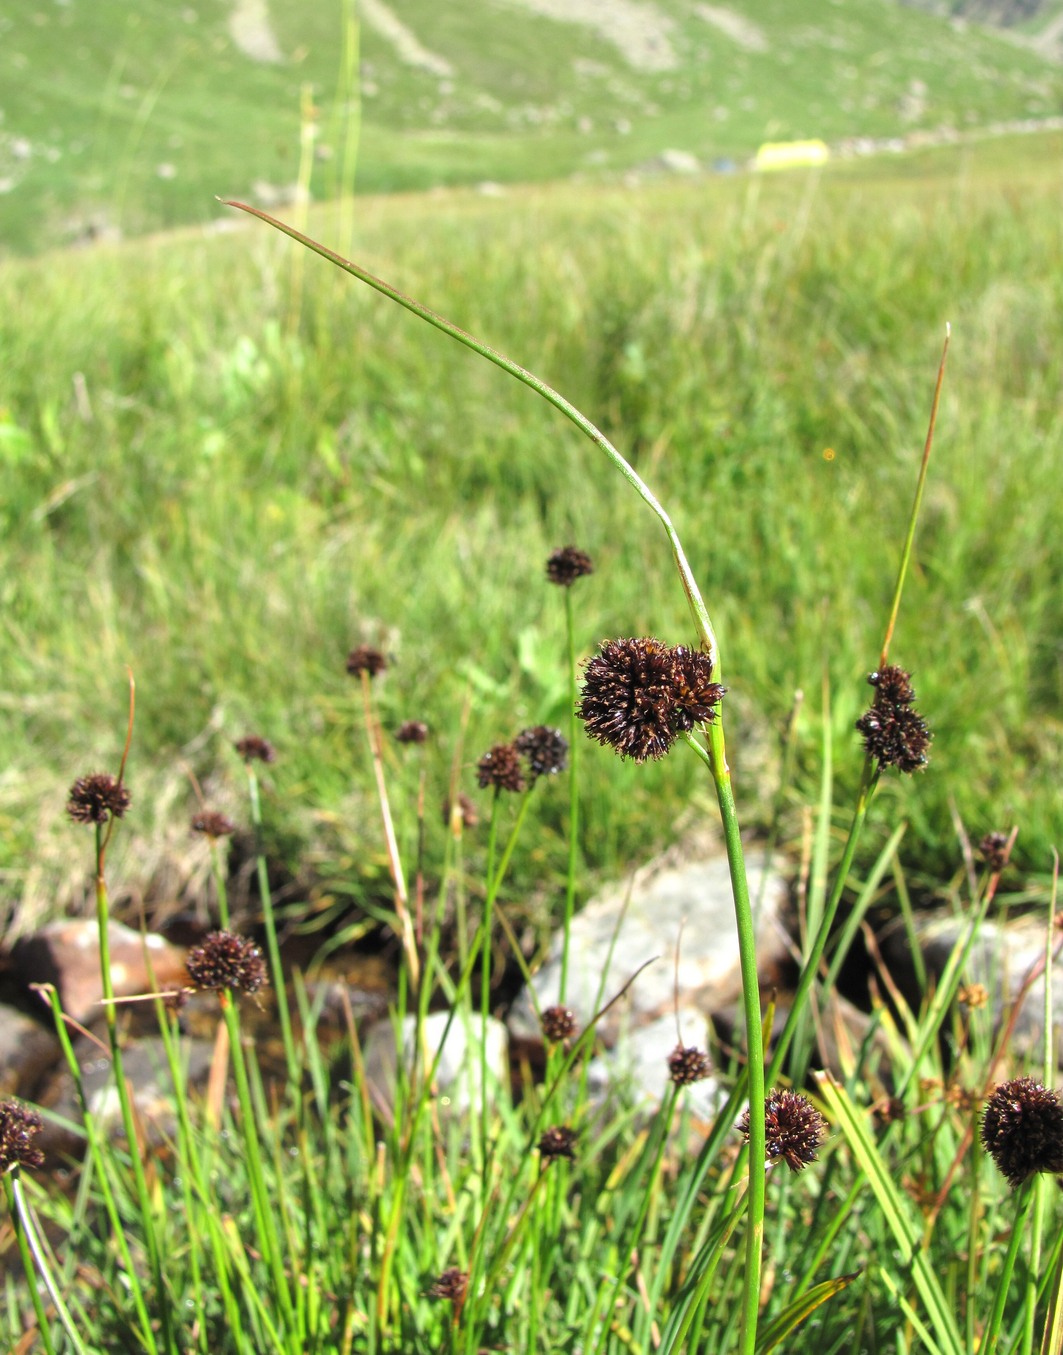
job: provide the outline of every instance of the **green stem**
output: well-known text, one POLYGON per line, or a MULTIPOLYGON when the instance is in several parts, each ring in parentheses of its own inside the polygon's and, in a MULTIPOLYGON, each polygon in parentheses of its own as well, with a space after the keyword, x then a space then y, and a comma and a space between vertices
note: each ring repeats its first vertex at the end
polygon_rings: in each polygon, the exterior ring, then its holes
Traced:
POLYGON ((951 332, 950 327, 946 324, 946 334, 938 370, 928 427, 913 504, 909 517, 908 526, 880 657, 880 666, 886 666, 889 647, 899 612, 905 579, 912 552, 919 513, 927 476, 951 332))
POLYGON ((260 219, 348 273, 494 364, 533 390, 567 418, 599 447, 659 519, 666 532, 700 640, 715 666, 718 660, 718 647, 706 608, 677 534, 666 511, 632 467, 603 433, 574 406, 549 385, 515 362, 414 299, 407 296, 363 268, 258 208, 238 201, 222 200, 223 204, 243 211, 260 219))
POLYGON ((773 1082, 777 1079, 808 1000, 809 994, 818 974, 820 964, 840 903, 867 815, 878 775, 877 765, 871 757, 866 756, 857 795, 857 801, 844 850, 836 874, 833 888, 810 946, 782 1033, 777 1041, 768 1073, 769 1080, 773 1082))
POLYGON ((253 766, 249 761, 246 766, 248 780, 250 812, 256 843, 256 869, 270 968, 287 1067, 289 1087, 294 1095, 301 1083, 300 1066, 296 1051, 285 979, 281 961, 267 865, 262 845, 262 817, 258 778, 253 766))
POLYGON ((749 1117, 749 1181, 748 1200, 749 1224, 746 1234, 746 1264, 744 1276, 742 1324, 740 1344, 741 1355, 752 1355, 756 1348, 766 1193, 765 1166, 766 1159, 764 1047, 757 966, 755 924, 748 887, 739 823, 728 764, 722 725, 719 720, 707 726, 708 754, 722 822, 732 888, 739 948, 743 1006, 746 1032, 749 1117))
MULTIPOLYGON (((3 1187, 27 1283, 37 1320, 38 1330, 47 1355, 55 1355, 49 1323, 37 1284, 38 1274, 43 1281, 62 1320, 65 1310, 33 1226, 28 1204, 21 1189, 18 1167, 2 1176, 3 1187)), ((65 1323, 76 1351, 83 1352, 72 1325, 65 1323)))
POLYGON ((1004 1312, 1005 1305, 1020 1247, 1026 1231, 1026 1222, 1035 1196, 1036 1176, 1029 1179, 1019 1187, 1016 1214, 1011 1230, 1008 1249, 998 1281, 992 1309, 979 1348, 988 1352, 995 1350, 1004 1312))
POLYGON ((222 1011, 228 1033, 240 1113, 240 1129, 245 1150, 252 1209, 258 1246, 269 1268, 276 1298, 286 1327, 289 1347, 293 1352, 298 1348, 294 1309, 280 1254, 280 1230, 271 1214, 259 1140, 259 1130, 252 1097, 238 1014, 232 991, 226 990, 220 996, 222 1011))
POLYGON ((81 1065, 72 1045, 57 991, 50 985, 47 992, 57 1035, 68 1070, 74 1083, 83 1118, 89 1152, 98 1181, 113 1239, 121 1259, 124 1280, 128 1287, 140 1325, 140 1337, 146 1351, 157 1352, 156 1346, 138 1269, 133 1262, 126 1223, 119 1213, 100 1131, 86 1095, 81 1065))
MULTIPOLYGON (((145 1175, 129 1087, 124 1074, 124 1064, 117 1022, 117 1015, 109 949, 109 903, 104 871, 105 840, 102 825, 96 824, 96 894, 98 939, 105 1019, 112 1059, 112 1068, 133 1177, 165 1345, 171 1351, 176 1350, 171 1308, 167 1298, 154 1213, 145 1175)), ((155 1349, 154 1337, 150 1337, 150 1348, 155 1349)))
POLYGON ((559 995, 559 1004, 564 1005, 567 988, 571 923, 574 911, 578 857, 579 809, 579 786, 577 771, 580 729, 576 711, 577 687, 575 637, 571 587, 564 587, 569 691, 569 834, 559 995))

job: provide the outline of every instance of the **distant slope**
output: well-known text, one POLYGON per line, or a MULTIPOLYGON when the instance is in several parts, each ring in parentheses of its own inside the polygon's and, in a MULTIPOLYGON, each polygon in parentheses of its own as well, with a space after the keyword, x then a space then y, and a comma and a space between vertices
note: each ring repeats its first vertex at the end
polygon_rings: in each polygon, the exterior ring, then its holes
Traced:
MULTIPOLYGON (((1042 55, 990 30, 881 0, 753 0, 734 7, 682 0, 363 0, 359 7, 362 117, 357 173, 360 188, 385 191, 491 179, 500 181, 616 171, 645 163, 669 147, 702 160, 746 157, 764 138, 881 136, 945 126, 966 130, 1004 119, 1045 117, 1063 110, 1063 72, 1042 55)), ((345 0, 53 0, 27 0, 0 15, 0 250, 21 251, 108 233, 134 233, 217 216, 214 194, 235 194, 267 201, 290 197, 299 174, 301 107, 313 136, 311 192, 325 197, 349 180, 357 132, 358 84, 345 74, 345 0)))

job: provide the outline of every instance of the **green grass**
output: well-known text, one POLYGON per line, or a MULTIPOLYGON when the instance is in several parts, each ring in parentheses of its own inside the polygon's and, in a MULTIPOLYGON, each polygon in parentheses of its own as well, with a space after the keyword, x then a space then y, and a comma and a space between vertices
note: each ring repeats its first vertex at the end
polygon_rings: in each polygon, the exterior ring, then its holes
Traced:
MULTIPOLYGON (((577 633, 584 654, 605 636, 652 632, 673 643, 691 639, 682 595, 663 567, 666 545, 624 485, 566 423, 512 381, 317 261, 305 261, 303 315, 289 311, 292 247, 256 228, 226 239, 180 238, 6 265, 0 272, 0 457, 3 468, 0 610, 5 660, 0 742, 9 751, 0 785, 4 914, 21 927, 78 894, 85 877, 71 868, 61 807, 73 777, 109 760, 124 720, 125 665, 138 679, 137 729, 130 775, 137 813, 111 864, 115 885, 173 898, 194 878, 185 826, 193 805, 188 769, 223 797, 235 771, 226 743, 253 728, 279 745, 265 798, 271 854, 317 898, 371 899, 385 876, 379 832, 355 783, 362 748, 344 654, 366 638, 395 655, 380 695, 387 724, 422 716, 434 729, 429 796, 441 803, 456 758, 467 789, 479 753, 528 723, 565 723, 562 606, 542 577, 548 552, 571 540, 593 553, 598 569, 577 598, 577 633)), ((862 679, 875 665, 946 320, 955 333, 928 496, 893 657, 910 669, 935 737, 930 771, 884 794, 876 813, 911 819, 905 857, 928 889, 937 889, 958 863, 952 805, 974 836, 1018 822, 1017 858, 1033 883, 1048 870, 1060 769, 1060 426, 1059 137, 1020 141, 1004 166, 996 142, 855 172, 620 190, 526 189, 499 203, 468 196, 366 200, 356 206, 358 259, 555 383, 610 434, 672 511, 724 642, 737 792, 747 825, 769 817, 781 729, 798 687, 806 692, 800 749, 818 749, 823 678, 829 679, 839 779, 854 785, 861 757, 852 724, 871 695, 862 679)), ((696 769, 633 768, 589 750, 582 852, 590 872, 612 872, 660 844, 698 783, 696 769)), ((564 807, 546 797, 544 839, 514 862, 515 895, 541 925, 564 868, 564 807)), ((798 805, 815 798, 816 759, 800 750, 786 831, 799 832, 798 805)), ((313 228, 327 242, 335 218, 322 212, 313 228)), ((412 833, 412 804, 396 810, 412 833)))
MULTIPOLYGON (((401 6, 401 19, 431 53, 450 64, 452 75, 441 77, 401 61, 392 45, 367 22, 361 28, 363 132, 357 174, 365 192, 394 191, 479 182, 547 180, 578 172, 601 177, 642 164, 671 146, 703 158, 747 158, 762 140, 817 136, 831 141, 949 127, 964 132, 1004 120, 1058 114, 1063 102, 1059 67, 991 30, 952 28, 944 19, 880 0, 848 0, 844 7, 761 0, 741 7, 765 47, 751 50, 706 22, 681 0, 657 0, 672 68, 640 69, 610 40, 586 26, 542 18, 518 5, 476 0, 450 9, 419 0, 401 6)), ((267 8, 283 61, 254 61, 233 44, 227 0, 197 0, 185 5, 98 0, 87 4, 22 6, 0 19, 0 251, 31 252, 105 231, 135 234, 218 218, 215 196, 251 196, 261 183, 289 193, 298 178, 302 91, 309 91, 316 109, 315 197, 329 198, 345 183, 344 151, 359 87, 343 74, 343 0, 313 5, 274 0, 267 8)))
MULTIPOLYGON (((74 1190, 34 1173, 24 1108, 0 1102, 0 1155, 4 1202, 32 1289, 9 1271, 0 1301, 0 1334, 50 1355, 201 1352, 205 1355, 432 1355, 498 1348, 535 1352, 729 1351, 894 1349, 968 1355, 998 1347, 1032 1355, 1059 1295, 1059 1194, 1038 1174, 1056 1171, 1062 1153, 1059 1099, 1042 1089, 1032 1123, 1011 1108, 1032 1096, 1023 1086, 997 1090, 990 1153, 1003 1172, 1025 1180, 1013 1194, 980 1146, 981 1110, 999 1078, 1021 1072, 1051 1079, 1052 1059, 1017 1061, 983 1004, 957 994, 966 946, 976 941, 998 881, 984 872, 949 893, 968 919, 965 938, 939 982, 915 1007, 875 1008, 867 1040, 843 1056, 836 1075, 813 1080, 826 1122, 811 1125, 809 1104, 768 1125, 775 1161, 766 1175, 765 1286, 752 1285, 754 1319, 740 1345, 740 1314, 749 1272, 742 1246, 753 1169, 738 1128, 746 1080, 714 1050, 725 1097, 711 1126, 691 1122, 676 1086, 653 1116, 617 1097, 605 1106, 589 1103, 582 1065, 595 1046, 592 1024, 549 1051, 545 1078, 460 1107, 461 1085, 437 1089, 428 1059, 396 1083, 392 1114, 375 1113, 354 1028, 337 1042, 317 1033, 323 992, 293 976, 287 999, 300 1014, 286 1075, 265 1086, 254 1039, 241 1037, 240 990, 260 987, 245 940, 207 941, 215 959, 189 957, 202 1022, 224 1019, 226 1039, 214 1039, 210 1088, 188 1084, 187 1039, 177 1007, 156 1007, 165 1064, 139 1139, 120 1070, 120 1021, 110 1007, 109 1034, 126 1139, 84 1100, 80 1063, 52 998, 67 1061, 83 1102, 87 1158, 74 1190), (450 1303, 432 1291, 454 1270, 468 1282, 463 1302, 450 1303), (561 1129, 570 1151, 551 1160, 546 1147, 561 1129)), ((454 892, 495 893, 506 871, 467 874, 452 844, 435 860, 441 881, 427 908, 419 995, 406 968, 394 1002, 394 1020, 442 1001, 472 1033, 479 1021, 468 980, 480 950, 477 930, 461 977, 441 965, 442 919, 454 892)), ((99 827, 85 857, 99 880, 98 917, 105 936, 108 907, 99 827)), ((541 788, 521 800, 523 836, 539 840, 541 788)), ((818 833, 847 811, 827 798, 818 833)), ((823 882, 813 880, 808 907, 822 916, 823 882)), ((512 795, 496 801, 503 823, 512 823, 512 795)), ((568 776, 558 776, 550 792, 566 795, 568 776)), ((366 681, 368 714, 379 683, 366 681)), ((826 987, 811 964, 812 989, 826 987)), ((800 1056, 787 1069, 800 1079, 800 1056)))

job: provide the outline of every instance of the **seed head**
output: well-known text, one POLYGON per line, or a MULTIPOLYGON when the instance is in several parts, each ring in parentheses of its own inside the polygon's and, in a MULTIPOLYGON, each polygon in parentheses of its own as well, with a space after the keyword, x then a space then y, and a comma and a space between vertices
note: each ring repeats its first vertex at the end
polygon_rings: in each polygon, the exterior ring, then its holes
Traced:
POLYGON ((450 1301, 456 1304, 463 1302, 467 1290, 468 1280, 468 1273, 456 1268, 451 1268, 442 1272, 428 1290, 428 1294, 431 1298, 450 1301))
POLYGON ((217 811, 206 810, 199 813, 191 820, 191 828, 193 832, 204 835, 214 840, 232 835, 235 831, 235 825, 228 817, 217 811))
POLYGON ((541 1012, 541 1028, 545 1040, 555 1044, 571 1038, 576 1032, 577 1024, 574 1012, 568 1007, 556 1005, 547 1008, 541 1012))
POLYGON ((911 684, 910 674, 897 665, 888 665, 868 675, 868 683, 876 688, 876 703, 895 705, 911 704, 914 700, 915 694, 911 684))
POLYGON ((346 663, 346 671, 353 676, 360 676, 364 671, 371 679, 389 667, 386 656, 382 652, 371 646, 361 645, 354 648, 349 652, 346 663))
POLYGON ((672 1052, 667 1059, 670 1080, 678 1086, 686 1086, 703 1080, 709 1076, 711 1069, 711 1061, 708 1054, 695 1047, 683 1047, 680 1043, 672 1052))
POLYGON ((469 796, 462 792, 458 794, 456 802, 452 804, 449 798, 444 801, 442 809, 443 824, 447 827, 454 827, 455 816, 460 827, 466 829, 475 828, 479 822, 479 814, 475 804, 469 796))
POLYGON ((1037 1172, 1063 1173, 1063 1107, 1056 1092, 1046 1088, 1032 1078, 1022 1077, 1000 1084, 986 1102, 982 1120, 981 1139, 983 1145, 1011 1186, 1015 1188, 1037 1172))
POLYGON ((0 1101, 0 1175, 19 1167, 35 1170, 44 1164, 44 1153, 32 1142, 43 1127, 41 1116, 35 1111, 14 1100, 0 1101))
POLYGON ((104 824, 113 818, 122 818, 131 805, 131 794, 124 785, 109 773, 97 773, 76 779, 70 789, 66 811, 73 821, 86 824, 104 824))
POLYGON ((904 1119, 907 1113, 903 1100, 897 1097, 886 1095, 872 1106, 872 1112, 878 1124, 884 1127, 904 1119))
POLYGON ((984 836, 979 845, 979 850, 989 869, 993 873, 998 873, 1003 870, 1008 863, 1010 855, 1010 846, 1009 835, 1001 832, 990 832, 984 836))
MULTIPOLYGON (((781 1158, 795 1173, 815 1160, 827 1128, 825 1119, 802 1094, 787 1090, 773 1090, 768 1093, 765 1105, 766 1155, 772 1161, 781 1158)), ((738 1126, 748 1142, 749 1136, 749 1112, 747 1108, 738 1126)))
POLYGON ((542 1162, 545 1164, 558 1158, 574 1159, 577 1133, 568 1126, 555 1126, 545 1131, 538 1143, 538 1149, 542 1162))
POLYGON ((709 656, 699 651, 681 645, 673 648, 672 653, 674 691, 676 707, 676 729, 683 734, 698 726, 715 720, 719 703, 726 689, 711 680, 713 665, 709 656))
POLYGON ((523 730, 514 741, 514 747, 526 758, 533 782, 539 775, 553 775, 564 770, 567 764, 568 742, 557 729, 541 725, 523 730))
POLYGON ((259 948, 251 940, 227 931, 217 931, 207 935, 201 943, 190 950, 186 960, 186 967, 193 986, 197 989, 219 991, 227 989, 252 995, 267 982, 266 966, 259 948))
POLYGON ((579 578, 593 574, 593 564, 589 555, 577 548, 570 545, 554 551, 547 560, 546 573, 549 581, 557 586, 569 587, 579 578))
POLYGON ((513 744, 497 744, 481 757, 477 765, 478 784, 482 790, 493 786, 496 791, 507 791, 518 793, 525 789, 525 781, 519 753, 513 744))
POLYGON ((241 758, 248 764, 256 760, 267 764, 272 763, 276 760, 276 752, 272 744, 263 737, 256 735, 248 735, 235 742, 234 747, 241 758))
POLYGON ((424 744, 427 740, 429 733, 428 725, 424 721, 412 720, 403 723, 397 730, 395 735, 396 741, 402 744, 424 744))
POLYGON ((625 638, 602 642, 598 654, 586 663, 582 694, 576 713, 584 723, 588 736, 614 749, 619 755, 639 762, 664 756, 680 735, 713 718, 724 689, 710 680, 711 664, 708 657, 682 646, 671 648, 652 638, 625 638))
POLYGON ((914 693, 908 673, 893 664, 868 675, 868 682, 877 689, 871 707, 856 723, 857 730, 864 735, 865 750, 884 767, 892 766, 905 773, 910 773, 925 766, 932 736, 926 723, 913 708, 914 693))

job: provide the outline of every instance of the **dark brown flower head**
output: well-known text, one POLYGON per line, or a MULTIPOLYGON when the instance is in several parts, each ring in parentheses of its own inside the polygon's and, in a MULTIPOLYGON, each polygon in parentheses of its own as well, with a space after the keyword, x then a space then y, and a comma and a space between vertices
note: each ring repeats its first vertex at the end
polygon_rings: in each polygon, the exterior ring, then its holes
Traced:
POLYGON ((525 782, 520 756, 514 744, 497 744, 481 757, 477 765, 478 784, 482 790, 493 786, 496 791, 507 791, 518 793, 524 790, 525 782))
POLYGON ((981 1009, 987 1006, 989 999, 989 994, 985 986, 979 983, 972 983, 961 986, 957 992, 957 1000, 959 1004, 973 1010, 981 1009))
POLYGON ((271 743, 263 737, 256 735, 248 735, 235 742, 234 747, 241 758, 247 763, 258 760, 268 764, 276 761, 276 752, 271 743))
POLYGON ((372 679, 388 667, 387 657, 380 651, 370 645, 361 645, 355 647, 349 652, 346 663, 346 671, 353 676, 359 676, 364 672, 372 679))
POLYGON ((563 771, 567 764, 568 742, 557 729, 541 725, 523 730, 514 741, 514 747, 526 758, 533 782, 539 775, 551 775, 563 771))
POLYGON ((76 780, 70 788, 67 813, 74 822, 105 825, 110 819, 123 817, 131 803, 131 795, 127 788, 109 773, 96 773, 76 780))
POLYGON ((672 649, 674 697, 676 708, 675 726, 680 733, 688 732, 698 726, 715 720, 717 713, 716 709, 726 690, 723 686, 711 680, 713 666, 709 656, 699 651, 680 645, 672 649))
POLYGON ((219 991, 227 989, 248 994, 258 991, 267 981, 266 967, 260 949, 251 940, 227 931, 217 931, 207 935, 201 943, 190 950, 185 964, 193 986, 198 989, 219 991))
POLYGON ((1004 869, 1010 857, 1010 835, 1000 832, 992 832, 985 835, 979 845, 979 850, 990 871, 997 874, 1004 869))
POLYGON ((479 814, 475 804, 467 794, 461 791, 458 795, 456 802, 452 803, 449 798, 444 801, 442 812, 443 824, 453 830, 475 828, 479 822, 479 814))
POLYGON ((441 1273, 431 1286, 427 1292, 431 1298, 442 1300, 448 1300, 456 1304, 463 1301, 467 1290, 468 1280, 468 1273, 457 1268, 449 1268, 441 1273))
POLYGON ((1038 1172, 1063 1173, 1063 1107, 1056 1092, 1046 1088, 1032 1078, 1024 1077, 1006 1082, 997 1087, 986 1103, 982 1119, 981 1142, 1013 1189, 1038 1172))
POLYGON ((205 810, 194 816, 191 822, 192 831, 216 840, 231 835, 235 832, 235 825, 228 817, 221 813, 216 811, 205 810))
POLYGON ((602 642, 597 655, 588 660, 584 670, 582 694, 576 709, 589 737, 638 762, 662 757, 668 752, 676 738, 671 652, 667 646, 654 638, 623 638, 602 642))
POLYGON ((857 730, 863 734, 866 751, 876 758, 883 767, 895 767, 903 773, 911 773, 926 766, 928 760, 927 753, 932 736, 926 723, 911 706, 901 705, 891 708, 874 705, 856 723, 857 730))
POLYGON ((544 1164, 559 1158, 573 1159, 575 1155, 576 1131, 566 1126, 555 1126, 545 1131, 538 1143, 539 1153, 544 1164))
POLYGON ((876 688, 875 704, 898 705, 912 704, 915 694, 911 684, 910 674, 897 665, 888 665, 869 674, 867 680, 869 684, 876 688))
POLYGON ((569 1007, 554 1005, 543 1010, 541 1014, 541 1028, 545 1040, 555 1044, 571 1038, 576 1033, 577 1024, 574 1012, 569 1007))
POLYGON ((873 1105, 872 1111, 877 1123, 883 1127, 902 1120, 906 1117, 907 1113, 903 1100, 897 1097, 886 1095, 873 1105))
MULTIPOLYGON (((766 1097, 765 1118, 766 1153, 769 1163, 780 1158, 796 1173, 815 1160, 827 1128, 825 1119, 802 1094, 787 1090, 771 1090, 766 1097)), ((747 1108, 738 1126, 748 1142, 749 1132, 749 1112, 747 1108)))
POLYGON ((877 689, 871 707, 856 723, 856 728, 864 736, 865 750, 884 767, 896 767, 900 772, 911 773, 926 765, 928 748, 932 737, 926 723, 913 708, 914 693, 908 672, 894 665, 889 665, 870 674, 867 681, 877 689))
POLYGON ((424 721, 412 720, 403 723, 396 732, 395 737, 400 744, 424 744, 427 740, 429 733, 428 725, 424 721))
POLYGON ((593 564, 589 555, 575 547, 570 545, 554 551, 547 560, 546 573, 549 581, 557 586, 569 587, 579 578, 593 574, 593 564))
POLYGON ((708 1054, 695 1047, 684 1047, 678 1044, 668 1058, 669 1075, 672 1082, 679 1086, 686 1086, 703 1080, 709 1076, 711 1069, 711 1062, 708 1054))
POLYGON ((602 642, 598 654, 586 663, 582 695, 576 709, 589 737, 638 762, 663 756, 680 736, 715 718, 717 706, 726 689, 711 680, 712 667, 708 656, 683 646, 669 647, 653 638, 628 638, 602 642))
POLYGON ((0 1175, 19 1167, 36 1170, 44 1164, 44 1154, 33 1142, 43 1125, 40 1115, 35 1111, 14 1100, 0 1101, 0 1175))

